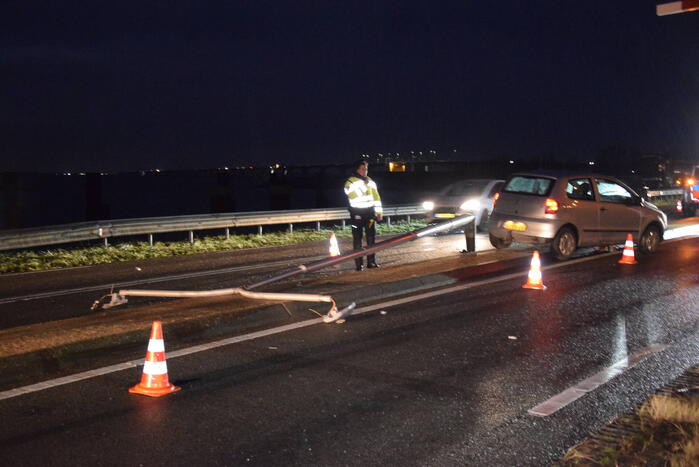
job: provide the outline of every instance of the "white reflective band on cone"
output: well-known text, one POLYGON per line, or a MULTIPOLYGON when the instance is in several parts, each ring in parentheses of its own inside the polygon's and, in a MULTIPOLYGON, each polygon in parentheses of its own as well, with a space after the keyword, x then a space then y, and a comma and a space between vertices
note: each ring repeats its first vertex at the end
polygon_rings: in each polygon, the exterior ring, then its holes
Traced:
POLYGON ((530 271, 529 276, 532 280, 540 281, 542 279, 542 275, 541 271, 530 271))
POLYGON ((625 249, 623 252, 623 255, 626 256, 634 256, 634 254, 632 250, 625 249))
POLYGON ((162 375, 167 374, 167 366, 165 361, 160 362, 156 362, 146 361, 144 365, 143 373, 150 375, 162 375))
POLYGON ((149 342, 147 351, 151 352, 164 352, 164 341, 161 339, 151 339, 149 342))

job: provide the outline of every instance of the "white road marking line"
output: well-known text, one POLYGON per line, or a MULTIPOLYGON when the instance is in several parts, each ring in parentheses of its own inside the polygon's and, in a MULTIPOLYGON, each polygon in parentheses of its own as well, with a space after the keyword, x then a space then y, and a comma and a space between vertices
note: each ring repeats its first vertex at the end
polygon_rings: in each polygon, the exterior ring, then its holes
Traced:
MULTIPOLYGON (((132 368, 143 364, 143 359, 130 361, 50 380, 0 392, 0 400, 6 399, 87 379, 132 368)), ((324 323, 321 317, 290 324, 256 332, 177 350, 165 353, 167 358, 171 359, 241 342, 276 334, 317 324, 324 323)), ((526 275, 528 272, 519 272, 440 290, 389 301, 355 309, 352 314, 359 314, 425 299, 483 285, 495 283, 526 275)), ((578 259, 552 265, 541 268, 545 270, 578 263, 618 253, 606 253, 599 255, 578 259)))
MULTIPOLYGON (((144 365, 144 358, 125 362, 54 379, 0 392, 0 400, 13 398, 18 396, 84 380, 144 365)), ((168 360, 228 345, 288 331, 322 323, 322 318, 316 318, 269 329, 233 337, 209 343, 181 349, 165 353, 168 360)))
MULTIPOLYGON (((526 276, 529 271, 522 271, 488 279, 453 286, 438 290, 389 301, 356 309, 353 311, 352 315, 363 313, 386 307, 390 307, 447 294, 453 293, 459 291, 504 281, 520 277, 526 276)), ((561 267, 575 264, 613 255, 618 255, 618 252, 609 252, 558 263, 540 268, 544 271, 561 267)))
POLYGON ((86 292, 101 291, 107 291, 113 288, 117 290, 120 288, 129 287, 137 285, 157 283, 175 280, 212 276, 234 272, 253 270, 281 266, 285 266, 294 267, 293 263, 287 260, 254 265, 238 266, 212 271, 202 271, 189 273, 177 274, 147 279, 143 279, 109 284, 105 284, 68 289, 0 299, 0 305, 22 301, 26 301, 44 298, 48 298, 86 292))
POLYGON ((637 352, 626 358, 622 359, 591 376, 577 383, 573 386, 552 397, 544 402, 528 410, 528 414, 536 416, 543 417, 550 415, 581 397, 590 392, 631 368, 653 354, 661 352, 666 349, 668 345, 659 344, 647 347, 637 352))

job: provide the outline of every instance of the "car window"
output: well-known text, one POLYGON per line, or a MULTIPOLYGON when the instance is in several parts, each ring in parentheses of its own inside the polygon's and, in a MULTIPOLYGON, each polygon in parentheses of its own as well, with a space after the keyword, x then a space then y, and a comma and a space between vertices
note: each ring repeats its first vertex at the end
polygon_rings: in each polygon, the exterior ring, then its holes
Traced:
POLYGON ((633 195, 624 187, 612 181, 603 179, 596 179, 597 188, 601 201, 607 202, 627 204, 633 199, 633 195))
POLYGON ((494 184, 490 191, 488 195, 489 198, 491 198, 502 189, 504 182, 498 182, 494 184))
POLYGON ((510 193, 516 193, 546 196, 550 191, 554 181, 550 178, 531 176, 513 176, 507 183, 503 191, 510 193))
POLYGON ((568 198, 575 200, 581 200, 594 201, 594 195, 592 189, 592 185, 589 178, 581 178, 579 179, 570 179, 566 187, 566 191, 568 198))
POLYGON ((487 182, 477 181, 467 181, 463 182, 459 182, 448 186, 443 190, 442 195, 449 196, 480 196, 487 184, 487 182))

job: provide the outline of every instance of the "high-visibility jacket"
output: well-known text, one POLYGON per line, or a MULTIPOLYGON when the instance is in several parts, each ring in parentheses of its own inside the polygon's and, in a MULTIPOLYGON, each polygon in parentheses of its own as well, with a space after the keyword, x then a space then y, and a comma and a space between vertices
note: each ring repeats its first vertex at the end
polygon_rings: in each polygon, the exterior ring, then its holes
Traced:
POLYGON ((350 207, 360 209, 374 208, 375 214, 382 214, 382 204, 376 183, 370 178, 366 176, 366 181, 357 176, 350 176, 346 181, 344 187, 344 191, 348 198, 350 207))

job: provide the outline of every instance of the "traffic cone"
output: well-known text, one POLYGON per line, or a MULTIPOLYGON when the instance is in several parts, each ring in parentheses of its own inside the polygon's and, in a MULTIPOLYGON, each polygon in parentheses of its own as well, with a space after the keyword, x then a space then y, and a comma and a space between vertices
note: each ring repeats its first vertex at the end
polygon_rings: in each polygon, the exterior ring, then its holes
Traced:
POLYGON ((339 256, 341 255, 336 237, 334 233, 330 233, 330 241, 329 256, 332 257, 339 256))
POLYGON ((542 290, 546 290, 546 286, 542 282, 541 266, 539 254, 538 250, 535 250, 532 257, 530 269, 527 282, 522 286, 524 288, 542 290))
POLYGON ((160 397, 180 390, 181 388, 173 385, 169 382, 164 347, 164 343, 162 331, 162 323, 159 321, 153 321, 151 333, 145 360, 141 382, 135 386, 130 388, 128 392, 153 397, 160 397))
POLYGON ((634 245, 633 241, 632 234, 627 234, 627 238, 625 244, 623 252, 622 257, 617 263, 624 264, 637 264, 634 255, 634 245))

